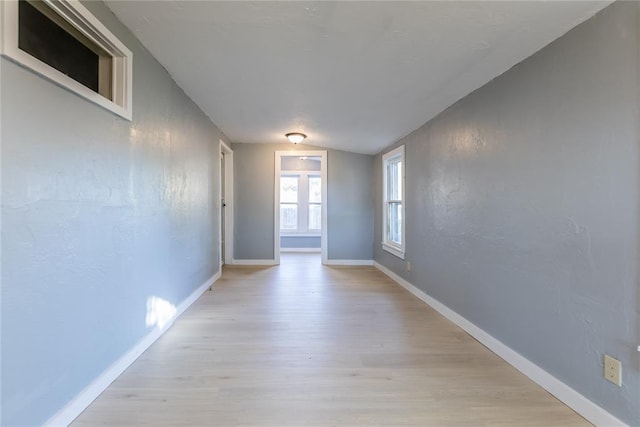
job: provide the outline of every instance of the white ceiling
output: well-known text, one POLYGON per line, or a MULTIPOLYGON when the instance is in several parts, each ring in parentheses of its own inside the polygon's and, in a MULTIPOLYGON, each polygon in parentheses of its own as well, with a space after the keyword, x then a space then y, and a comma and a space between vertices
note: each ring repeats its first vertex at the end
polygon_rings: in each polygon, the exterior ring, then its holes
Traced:
POLYGON ((107 0, 108 6, 166 68, 185 91, 233 142, 265 143, 285 141, 285 132, 302 131, 309 136, 305 143, 356 152, 373 154, 411 132, 461 98, 540 49, 607 5, 611 1, 533 1, 352 2, 178 1, 133 1, 107 0))

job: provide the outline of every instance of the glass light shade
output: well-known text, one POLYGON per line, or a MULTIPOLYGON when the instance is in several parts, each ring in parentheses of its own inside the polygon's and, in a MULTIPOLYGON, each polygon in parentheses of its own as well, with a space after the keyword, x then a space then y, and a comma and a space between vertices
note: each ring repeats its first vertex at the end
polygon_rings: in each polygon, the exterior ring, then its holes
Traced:
POLYGON ((295 144, 302 142, 306 137, 306 135, 302 133, 288 133, 285 135, 289 140, 289 141, 295 144))

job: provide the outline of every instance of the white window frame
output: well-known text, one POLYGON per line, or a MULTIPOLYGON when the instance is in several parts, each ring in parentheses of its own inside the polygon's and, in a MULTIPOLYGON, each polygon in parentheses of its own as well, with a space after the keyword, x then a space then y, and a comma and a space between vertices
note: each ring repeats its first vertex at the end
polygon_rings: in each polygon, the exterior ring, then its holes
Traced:
POLYGON ((306 212, 307 216, 306 221, 306 226, 309 233, 316 233, 319 237, 321 233, 321 228, 317 229, 310 228, 309 224, 310 212, 310 206, 319 206, 322 212, 322 197, 320 202, 311 202, 310 197, 311 193, 310 178, 316 178, 320 179, 321 190, 323 185, 321 176, 319 171, 315 172, 308 172, 306 178, 306 197, 305 201, 306 205, 306 212))
POLYGON ((132 107, 133 55, 131 51, 93 15, 77 0, 42 0, 48 7, 94 43, 112 56, 112 100, 101 95, 47 64, 32 56, 18 47, 18 0, 2 0, 0 5, 3 25, 1 49, 1 53, 8 58, 92 102, 128 120, 132 120, 132 107))
MULTIPOLYGON (((283 229, 281 223, 281 235, 293 235, 297 234, 300 228, 301 218, 300 200, 301 198, 301 175, 297 172, 290 172, 282 171, 280 177, 280 186, 277 188, 280 192, 282 185, 282 178, 296 178, 297 184, 296 201, 294 202, 287 201, 287 202, 282 201, 282 193, 280 196, 280 210, 283 204, 296 206, 296 217, 297 223, 295 229, 283 229)), ((281 219, 282 221, 282 214, 281 219)))
MULTIPOLYGON (((322 206, 322 202, 312 203, 309 200, 309 177, 317 177, 321 179, 321 171, 304 171, 282 170, 280 176, 283 177, 298 177, 298 199, 296 203, 298 214, 298 226, 296 230, 291 230, 281 229, 281 236, 320 237, 322 233, 322 229, 309 229, 309 206, 313 204, 322 206)), ((279 202, 282 204, 287 202, 279 202)))
POLYGON ((382 159, 383 177, 383 204, 382 209, 383 213, 382 234, 382 249, 402 259, 405 259, 405 253, 406 235, 405 231, 406 225, 406 210, 405 201, 406 173, 405 146, 403 145, 394 149, 383 155, 382 159), (400 203, 402 204, 401 217, 402 224, 401 237, 401 244, 397 244, 396 242, 389 240, 388 215, 388 204, 391 202, 399 202, 396 200, 388 200, 388 189, 387 185, 388 179, 388 166, 391 161, 394 161, 399 158, 402 163, 402 191, 400 203))

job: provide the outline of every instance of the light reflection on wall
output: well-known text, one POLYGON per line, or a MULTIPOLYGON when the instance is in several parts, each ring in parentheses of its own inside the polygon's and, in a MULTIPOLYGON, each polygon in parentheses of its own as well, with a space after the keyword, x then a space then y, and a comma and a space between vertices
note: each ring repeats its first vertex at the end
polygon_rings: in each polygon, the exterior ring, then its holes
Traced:
POLYGON ((454 134, 450 136, 450 150, 452 154, 457 154, 467 156, 471 156, 478 155, 488 150, 488 146, 486 138, 483 135, 480 129, 472 127, 458 129, 454 134))
POLYGON ((448 133, 446 143, 442 148, 445 152, 442 160, 432 168, 432 182, 429 193, 433 203, 433 210, 435 225, 438 230, 451 229, 464 229, 468 225, 466 216, 470 204, 475 202, 472 199, 477 192, 477 186, 471 177, 469 171, 473 171, 477 168, 482 166, 483 158, 491 154, 493 147, 486 138, 484 131, 476 126, 468 126, 458 128, 448 133))
POLYGON ((172 321, 176 314, 176 309, 175 305, 164 299, 154 296, 147 298, 147 303, 146 326, 149 328, 156 326, 161 329, 172 321))

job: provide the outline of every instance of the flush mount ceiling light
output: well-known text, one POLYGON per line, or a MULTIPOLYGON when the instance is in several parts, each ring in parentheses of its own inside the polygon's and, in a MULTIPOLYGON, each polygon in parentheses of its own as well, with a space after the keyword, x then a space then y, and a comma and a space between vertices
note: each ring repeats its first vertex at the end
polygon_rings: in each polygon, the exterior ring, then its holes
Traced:
POLYGON ((301 142, 307 137, 306 135, 302 133, 295 132, 293 133, 289 133, 285 134, 285 135, 291 143, 296 144, 301 142))

